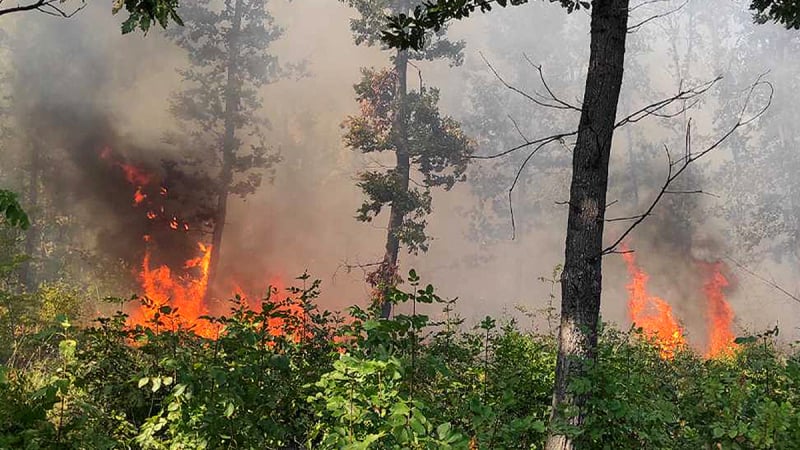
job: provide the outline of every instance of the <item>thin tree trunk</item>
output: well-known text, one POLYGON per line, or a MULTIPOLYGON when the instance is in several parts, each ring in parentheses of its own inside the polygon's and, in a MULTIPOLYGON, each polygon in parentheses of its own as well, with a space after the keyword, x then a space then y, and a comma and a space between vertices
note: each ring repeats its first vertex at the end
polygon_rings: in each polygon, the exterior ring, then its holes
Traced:
POLYGON ((37 249, 39 244, 39 230, 34 215, 38 211, 39 183, 39 176, 41 169, 41 151, 39 142, 34 142, 32 146, 29 184, 28 188, 27 201, 28 214, 30 219, 30 225, 26 233, 25 242, 25 254, 29 259, 21 266, 21 275, 22 281, 29 292, 32 292, 38 288, 38 282, 35 268, 32 260, 36 258, 37 249))
MULTIPOLYGON (((395 195, 402 196, 408 191, 410 174, 410 157, 408 148, 406 124, 407 108, 406 102, 407 88, 407 76, 408 56, 406 51, 398 51, 395 60, 395 69, 397 77, 397 95, 398 109, 394 124, 396 136, 396 165, 394 174, 398 183, 395 195)), ((381 317, 388 318, 391 313, 392 306, 388 298, 389 290, 395 283, 398 257, 400 245, 399 234, 406 212, 402 202, 393 201, 391 206, 384 259, 379 269, 381 271, 378 280, 383 291, 381 297, 381 317)))
MULTIPOLYGON (((595 0, 592 5, 590 57, 577 140, 573 156, 573 169, 569 203, 568 225, 565 250, 565 263, 562 275, 562 301, 556 376, 553 399, 553 419, 566 419, 572 425, 580 427, 584 420, 586 395, 573 395, 569 390, 569 384, 584 372, 586 362, 595 359, 601 294, 603 237, 610 154, 616 114, 623 74, 629 0, 595 0)), ((549 450, 574 449, 572 438, 552 432, 545 447, 549 450)))
POLYGON ((208 288, 206 294, 206 302, 210 301, 213 290, 216 284, 227 210, 228 199, 233 178, 233 167, 238 144, 235 135, 237 118, 240 100, 239 62, 240 45, 239 43, 243 10, 243 0, 236 0, 234 8, 234 15, 228 37, 228 51, 227 78, 225 92, 225 114, 224 133, 222 145, 222 165, 218 180, 218 201, 215 213, 212 240, 212 250, 209 266, 208 288))

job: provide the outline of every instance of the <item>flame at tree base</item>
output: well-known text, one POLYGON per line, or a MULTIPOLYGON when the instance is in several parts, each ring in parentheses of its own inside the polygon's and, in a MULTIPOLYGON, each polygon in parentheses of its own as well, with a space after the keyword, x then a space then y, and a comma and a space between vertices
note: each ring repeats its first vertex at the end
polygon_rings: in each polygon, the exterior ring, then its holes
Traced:
POLYGON ((174 330, 179 328, 190 330, 201 336, 209 338, 217 336, 219 328, 203 318, 210 313, 203 301, 208 288, 209 268, 212 251, 212 246, 198 243, 200 256, 186 261, 184 268, 200 270, 200 274, 197 278, 175 276, 170 268, 164 265, 151 269, 151 252, 147 250, 143 259, 140 279, 146 301, 129 316, 129 324, 152 327, 156 319, 170 311, 170 325, 174 330), (169 306, 169 311, 163 308, 169 306))

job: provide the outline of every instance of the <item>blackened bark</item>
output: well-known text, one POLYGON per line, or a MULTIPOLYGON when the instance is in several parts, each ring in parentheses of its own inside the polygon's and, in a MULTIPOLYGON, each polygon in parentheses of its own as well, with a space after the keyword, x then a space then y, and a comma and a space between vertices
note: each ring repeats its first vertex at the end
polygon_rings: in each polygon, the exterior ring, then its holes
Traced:
MULTIPOLYGON (((586 362, 595 358, 601 293, 602 240, 603 236, 610 153, 617 107, 623 75, 629 0, 595 0, 592 5, 590 58, 577 140, 573 156, 573 170, 570 194, 564 269, 562 275, 562 303, 558 353, 553 401, 553 415, 556 420, 566 419, 570 424, 580 427, 584 419, 585 395, 572 395, 568 389, 570 382, 583 373, 586 362)), ((552 432, 545 447, 549 450, 574 449, 572 438, 552 432)))
POLYGON ((396 165, 394 173, 397 183, 394 200, 391 205, 384 259, 379 269, 380 273, 377 279, 382 290, 381 297, 381 318, 388 318, 391 313, 392 306, 388 298, 388 291, 395 284, 400 243, 399 235, 406 212, 405 201, 398 202, 397 199, 404 199, 408 191, 410 174, 410 157, 408 148, 406 123, 407 119, 407 107, 406 103, 407 87, 407 76, 408 56, 406 51, 398 51, 395 60, 395 68, 397 79, 397 102, 398 108, 394 124, 396 165))
POLYGON ((239 71, 240 37, 242 17, 244 6, 242 0, 236 0, 233 20, 227 37, 228 43, 228 50, 227 77, 225 91, 224 131, 222 146, 221 168, 218 180, 217 205, 215 212, 212 240, 212 252, 209 264, 208 288, 206 295, 206 301, 211 300, 211 294, 215 286, 222 246, 222 242, 227 212, 227 204, 233 177, 233 169, 238 144, 235 135, 241 92, 239 71))

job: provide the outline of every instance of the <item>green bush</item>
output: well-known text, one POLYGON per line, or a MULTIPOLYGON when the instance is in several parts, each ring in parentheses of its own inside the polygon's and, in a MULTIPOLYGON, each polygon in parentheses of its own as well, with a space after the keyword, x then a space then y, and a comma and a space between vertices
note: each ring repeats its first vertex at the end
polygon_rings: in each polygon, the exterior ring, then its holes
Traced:
MULTIPOLYGON (((271 291, 257 311, 235 300, 228 316, 206 318, 224 330, 217 339, 205 339, 189 331, 166 327, 176 312, 164 306, 149 327, 126 328, 124 313, 97 320, 92 327, 75 327, 63 318, 26 336, 27 349, 42 349, 24 363, 0 365, 0 449, 182 449, 187 448, 304 449, 542 449, 546 437, 557 347, 552 336, 522 331, 514 322, 500 324, 488 317, 469 330, 454 314, 454 302, 443 300, 412 271, 408 280, 409 290, 392 292, 391 301, 410 303, 412 313, 384 321, 374 313, 354 306, 345 318, 318 310, 313 304, 319 293, 319 283, 281 293, 271 291), (445 320, 436 323, 416 309, 420 305, 438 305, 443 308, 445 320), (287 314, 287 304, 302 310, 303 314, 287 314), (281 333, 271 329, 279 318, 281 333)), ((570 429, 582 449, 792 449, 800 442, 800 358, 775 347, 775 331, 743 339, 734 357, 708 361, 687 350, 666 361, 638 330, 623 332, 607 326, 601 332, 597 361, 570 387, 574 393, 588 393, 586 421, 580 432, 570 429)), ((66 290, 49 292, 53 304, 71 304, 66 290)))

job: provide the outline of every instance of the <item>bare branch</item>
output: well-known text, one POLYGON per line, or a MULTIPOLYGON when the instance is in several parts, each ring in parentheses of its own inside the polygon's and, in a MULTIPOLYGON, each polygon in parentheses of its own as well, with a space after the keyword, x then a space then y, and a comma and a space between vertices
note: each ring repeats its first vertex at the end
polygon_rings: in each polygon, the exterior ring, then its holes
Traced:
POLYGON ((743 264, 729 256, 725 256, 724 258, 730 261, 741 270, 750 275, 769 286, 779 291, 784 294, 791 299, 799 303, 800 303, 800 298, 793 294, 789 292, 774 281, 766 278, 762 276, 748 268, 743 264))
POLYGON ((50 15, 60 17, 69 18, 73 16, 78 12, 83 9, 86 5, 85 1, 81 1, 82 5, 71 12, 68 12, 57 6, 62 1, 58 0, 36 0, 34 2, 18 6, 0 9, 0 16, 18 12, 31 11, 35 10, 50 15))
POLYGON ((629 14, 638 9, 642 7, 658 3, 666 3, 672 1, 670 0, 647 0, 633 6, 628 9, 629 14))
POLYGON ((0 9, 0 16, 7 14, 26 11, 35 10, 52 0, 37 0, 36 2, 25 5, 19 5, 15 7, 0 9))
POLYGON ((581 111, 580 109, 557 98, 552 92, 547 84, 544 80, 543 73, 540 66, 535 65, 531 63, 538 71, 541 79, 547 90, 550 95, 550 99, 540 100, 524 91, 508 83, 497 71, 485 57, 481 51, 480 55, 486 65, 500 82, 508 89, 522 96, 535 104, 543 107, 561 110, 570 110, 581 111), (551 99, 554 103, 549 102, 551 99))
MULTIPOLYGON (((562 109, 569 109, 580 112, 581 108, 575 106, 564 101, 557 97, 547 83, 543 74, 542 65, 538 65, 533 63, 526 53, 523 53, 523 56, 529 64, 537 70, 541 82, 548 94, 550 99, 554 101, 563 107, 562 109)), ((539 95, 544 98, 541 94, 537 94, 539 95)))
POLYGON ((678 93, 671 97, 660 100, 645 106, 637 110, 618 121, 615 125, 615 129, 630 123, 635 123, 647 117, 652 116, 663 118, 673 118, 685 112, 695 106, 700 101, 696 98, 701 96, 713 87, 717 83, 722 79, 721 75, 716 78, 688 89, 680 89, 678 93), (687 105, 682 107, 677 111, 673 113, 661 113, 663 109, 676 102, 687 100, 696 100, 687 105))
MULTIPOLYGON (((633 33, 637 31, 644 25, 654 20, 668 16, 676 13, 682 9, 688 4, 690 0, 685 0, 682 4, 675 8, 658 14, 653 15, 635 24, 628 27, 628 33, 633 33)), ((638 5, 639 7, 644 5, 638 5)))
POLYGON ((547 144, 553 142, 563 142, 564 138, 577 135, 577 129, 576 131, 560 133, 529 141, 524 142, 524 143, 511 148, 496 154, 490 155, 471 155, 469 159, 494 159, 502 157, 524 148, 542 143, 547 144))
MULTIPOLYGON (((668 164, 668 173, 660 190, 648 207, 642 214, 628 218, 633 221, 623 233, 610 245, 602 251, 602 255, 613 253, 619 244, 641 223, 650 216, 664 195, 684 193, 706 193, 702 191, 674 191, 669 189, 670 185, 693 163, 717 148, 739 129, 753 122, 763 115, 771 104, 775 90, 770 82, 762 80, 766 74, 761 74, 749 88, 742 108, 735 123, 722 136, 698 153, 693 153, 691 147, 691 119, 687 125, 686 131, 684 156, 677 160, 673 160, 667 146, 664 146, 668 164), (751 116, 746 118, 746 114, 749 108, 754 92, 758 87, 764 87, 768 89, 768 96, 764 106, 751 116)), ((627 218, 620 218, 621 221, 627 218)))
POLYGON ((521 130, 515 119, 509 114, 507 116, 513 124, 516 130, 523 140, 527 142, 529 140, 524 134, 521 130))

